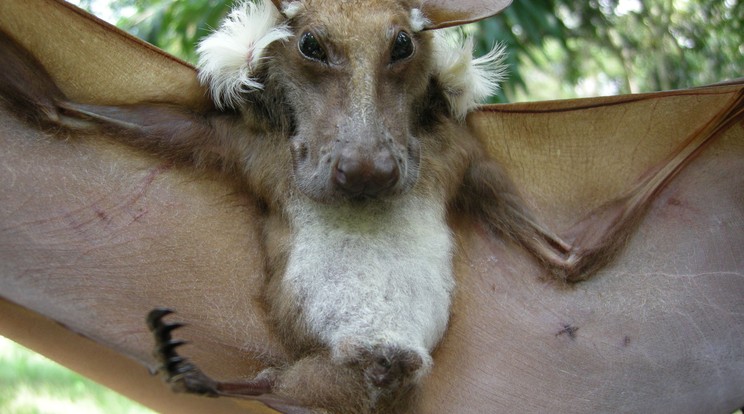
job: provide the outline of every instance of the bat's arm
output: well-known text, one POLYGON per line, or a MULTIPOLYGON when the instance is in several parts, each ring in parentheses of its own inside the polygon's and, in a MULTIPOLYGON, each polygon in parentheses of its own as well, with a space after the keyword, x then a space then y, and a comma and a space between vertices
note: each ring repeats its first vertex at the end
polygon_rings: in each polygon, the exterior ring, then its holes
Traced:
POLYGON ((665 159, 648 170, 628 192, 595 209, 577 223, 564 234, 565 240, 570 240, 571 248, 564 257, 562 266, 565 278, 570 281, 579 281, 587 278, 612 260, 623 247, 632 234, 657 195, 672 180, 698 155, 723 132, 744 117, 744 92, 740 94, 729 110, 722 112, 702 129, 696 131, 680 144, 677 149, 665 159))
POLYGON ((67 101, 57 102, 58 111, 57 124, 66 129, 77 132, 103 133, 131 146, 145 150, 167 160, 190 163, 199 166, 215 166, 225 169, 224 161, 231 158, 235 159, 235 155, 229 154, 230 136, 240 118, 234 115, 218 114, 201 114, 179 106, 159 103, 113 106, 83 104, 67 101))
POLYGON ((514 185, 500 165, 492 160, 483 158, 474 162, 466 172, 461 203, 469 213, 482 220, 491 232, 505 236, 519 243, 539 260, 548 271, 561 280, 572 282, 584 280, 608 263, 624 243, 648 201, 649 188, 645 190, 646 197, 637 194, 620 198, 596 210, 586 218, 578 223, 563 237, 556 234, 535 218, 520 196, 514 185))
POLYGON ((33 125, 61 136, 69 136, 65 133, 102 134, 107 135, 131 146, 143 149, 167 160, 215 167, 224 170, 243 158, 237 140, 242 120, 238 114, 220 113, 199 113, 178 105, 151 103, 113 106, 84 104, 70 101, 59 88, 40 62, 8 36, 0 31, 0 61, 4 63, 0 74, 0 102, 10 110, 33 125))
POLYGON ((474 161, 466 171, 459 203, 467 212, 483 221, 490 231, 507 237, 520 243, 554 273, 564 273, 571 250, 571 245, 552 232, 532 215, 504 170, 497 162, 486 158, 474 161))
POLYGON ((685 164, 684 156, 680 155, 666 161, 655 173, 651 174, 630 192, 596 209, 559 237, 535 218, 521 198, 506 174, 496 162, 486 159, 474 162, 466 173, 462 204, 475 216, 482 220, 493 233, 506 236, 522 245, 539 260, 548 271, 561 280, 572 282, 586 280, 611 261, 626 242, 658 190, 685 164))
POLYGON ((742 94, 729 111, 723 112, 705 128, 696 131, 671 154, 644 174, 631 189, 592 211, 569 229, 558 236, 533 217, 506 174, 497 163, 486 158, 474 161, 466 173, 461 203, 473 214, 483 220, 493 232, 505 235, 519 242, 536 257, 559 279, 574 282, 585 280, 612 261, 625 245, 657 195, 688 164, 724 131, 744 117, 744 94, 742 94))

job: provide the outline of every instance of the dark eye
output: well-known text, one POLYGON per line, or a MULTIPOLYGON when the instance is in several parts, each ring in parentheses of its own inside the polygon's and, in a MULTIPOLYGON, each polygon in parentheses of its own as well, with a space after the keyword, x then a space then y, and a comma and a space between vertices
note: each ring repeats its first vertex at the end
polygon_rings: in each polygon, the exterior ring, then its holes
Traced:
POLYGON ((319 42, 311 32, 305 32, 301 37, 299 44, 299 50, 306 58, 323 62, 326 62, 327 58, 326 54, 319 42))
POLYGON ((397 34, 392 50, 391 57, 391 62, 396 62, 405 59, 409 57, 413 54, 414 50, 413 42, 409 35, 406 32, 402 31, 397 34))

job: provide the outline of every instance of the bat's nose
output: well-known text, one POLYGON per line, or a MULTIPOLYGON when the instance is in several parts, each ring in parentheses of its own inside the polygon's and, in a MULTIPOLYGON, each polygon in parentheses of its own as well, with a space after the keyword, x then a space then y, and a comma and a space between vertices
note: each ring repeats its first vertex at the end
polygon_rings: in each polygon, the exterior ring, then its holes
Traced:
POLYGON ((342 151, 335 164, 333 174, 333 179, 336 186, 349 195, 357 197, 362 196, 372 197, 380 195, 391 189, 398 183, 400 176, 400 168, 393 155, 389 150, 385 149, 380 150, 371 155, 362 154, 358 149, 347 148, 342 151))

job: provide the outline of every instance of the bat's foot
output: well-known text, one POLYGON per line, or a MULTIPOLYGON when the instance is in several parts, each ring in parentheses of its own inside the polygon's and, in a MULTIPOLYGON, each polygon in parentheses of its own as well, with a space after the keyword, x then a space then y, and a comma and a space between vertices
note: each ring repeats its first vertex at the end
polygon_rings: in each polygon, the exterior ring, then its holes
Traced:
POLYGON ((174 391, 210 396, 218 396, 217 382, 213 380, 185 358, 179 355, 176 348, 187 343, 181 340, 174 340, 171 335, 173 331, 183 326, 183 324, 165 322, 162 318, 174 312, 170 309, 158 308, 151 311, 147 317, 148 326, 155 339, 154 357, 161 363, 159 370, 174 391))
POLYGON ((168 323, 162 319, 174 312, 170 309, 158 308, 151 311, 147 317, 147 324, 155 339, 154 357, 161 363, 159 370, 174 391, 214 397, 225 396, 248 398, 270 393, 273 386, 273 376, 266 374, 260 375, 254 381, 232 382, 223 382, 213 380, 187 359, 178 354, 176 348, 187 343, 185 341, 172 339, 172 332, 184 325, 179 323, 168 323))

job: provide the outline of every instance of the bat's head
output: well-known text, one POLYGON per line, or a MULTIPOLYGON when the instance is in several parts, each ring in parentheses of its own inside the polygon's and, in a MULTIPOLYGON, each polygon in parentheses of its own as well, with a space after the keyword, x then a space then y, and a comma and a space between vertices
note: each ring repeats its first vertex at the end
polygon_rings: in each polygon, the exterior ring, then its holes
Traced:
POLYGON ((200 79, 209 86, 216 106, 261 113, 287 127, 288 149, 292 155, 295 184, 307 196, 321 202, 391 197, 413 189, 421 170, 422 137, 440 120, 451 119, 459 122, 481 100, 494 92, 503 73, 499 49, 481 59, 472 59, 472 42, 452 39, 430 30, 487 17, 507 6, 510 1, 384 0, 312 0, 243 3, 234 9, 219 29, 200 44, 200 79))

